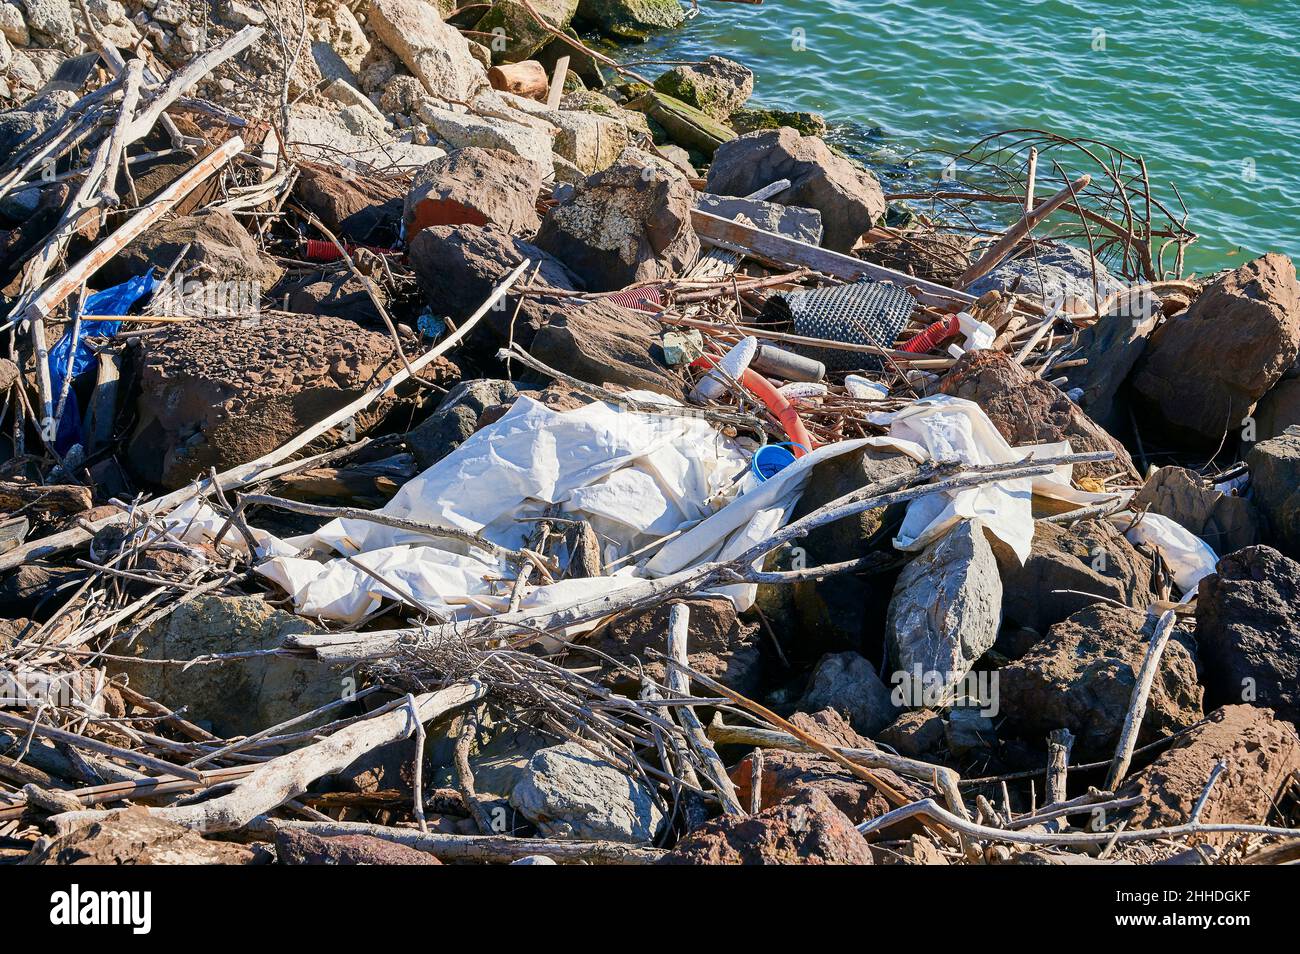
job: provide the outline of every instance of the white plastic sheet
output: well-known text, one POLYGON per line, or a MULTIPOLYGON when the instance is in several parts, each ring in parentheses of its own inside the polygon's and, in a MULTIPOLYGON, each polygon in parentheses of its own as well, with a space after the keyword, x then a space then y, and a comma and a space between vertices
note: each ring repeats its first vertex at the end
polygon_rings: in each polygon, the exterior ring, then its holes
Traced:
POLYGON ((1143 513, 1136 521, 1132 512, 1111 515, 1110 522, 1118 529, 1124 532, 1127 539, 1135 545, 1143 544, 1152 549, 1159 549, 1162 558, 1171 571, 1175 583, 1182 592, 1184 602, 1195 596, 1201 579, 1215 572, 1218 556, 1208 544, 1168 517, 1150 512, 1143 513))
MULTIPOLYGON (((899 550, 918 551, 948 533, 960 520, 979 519, 1023 561, 1029 556, 1034 529, 1031 499, 1036 494, 1085 506, 1114 499, 1114 495, 1094 494, 1077 490, 1071 485, 1072 465, 1060 465, 1049 475, 1030 479, 1004 480, 947 493, 926 495, 911 502, 894 543, 899 550)), ((868 439, 878 446, 892 447, 918 460, 955 461, 974 465, 1010 463, 1030 458, 1042 459, 1071 453, 1068 442, 1013 448, 976 403, 947 395, 936 395, 920 400, 897 412, 876 412, 869 417, 872 422, 890 427, 889 436, 868 439)))

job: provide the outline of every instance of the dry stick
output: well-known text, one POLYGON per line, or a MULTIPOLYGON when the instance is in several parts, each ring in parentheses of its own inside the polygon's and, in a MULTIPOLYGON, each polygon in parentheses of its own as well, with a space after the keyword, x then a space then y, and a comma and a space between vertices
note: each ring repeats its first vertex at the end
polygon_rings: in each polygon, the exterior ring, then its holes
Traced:
MULTIPOLYGON (((274 450, 251 462, 234 467, 217 475, 222 489, 234 489, 275 475, 278 464, 336 426, 363 410, 376 400, 394 390, 410 376, 403 367, 382 383, 274 450)), ((80 545, 90 539, 93 533, 125 521, 127 514, 122 512, 88 524, 89 530, 79 527, 36 540, 0 556, 0 573, 14 568, 26 562, 80 545)), ((499 285, 479 309, 454 332, 411 364, 416 373, 457 344, 510 289, 530 263, 526 258, 499 285)), ((152 513, 162 512, 187 501, 206 489, 207 481, 193 484, 151 502, 145 506, 152 513)))
POLYGON ((116 190, 116 184, 125 149, 128 126, 134 116, 140 93, 144 70, 144 60, 134 59, 125 64, 123 75, 123 93, 118 120, 112 130, 104 175, 99 191, 99 197, 104 207, 115 205, 119 200, 116 190))
POLYGON ((360 281, 372 303, 386 326, 394 345, 394 349, 409 376, 414 377, 415 373, 412 369, 403 349, 395 324, 381 300, 378 291, 370 277, 360 271, 342 242, 317 216, 305 209, 294 206, 320 231, 334 244, 343 260, 355 278, 360 281))
POLYGON ((414 695, 408 692, 405 698, 405 710, 411 717, 415 742, 413 773, 413 813, 420 831, 424 834, 428 831, 424 808, 423 789, 423 769, 426 735, 423 723, 419 716, 414 695))
POLYGON ((464 803, 481 834, 486 835, 495 834, 491 818, 477 793, 475 779, 469 761, 470 750, 476 740, 478 732, 478 720, 475 712, 472 708, 465 719, 453 750, 453 763, 455 782, 464 803))
POLYGON ((1074 739, 1073 734, 1066 728, 1059 728, 1048 735, 1048 762, 1046 792, 1046 797, 1049 804, 1066 801, 1067 795, 1068 764, 1074 739))
POLYGON ((751 755, 750 792, 750 814, 758 814, 762 809, 762 786, 764 761, 763 751, 761 747, 755 747, 751 755))
MULTIPOLYGON (((675 714, 683 729, 687 739, 702 760, 701 767, 720 800, 726 813, 736 815, 745 815, 734 785, 728 775, 724 764, 714 748, 692 706, 684 705, 676 708, 675 714)), ((690 613, 689 605, 676 603, 670 607, 669 620, 667 666, 667 682, 669 691, 680 698, 691 698, 690 677, 688 673, 688 644, 690 613)))
POLYGON ((548 108, 554 110, 559 109, 569 69, 570 55, 562 55, 557 60, 551 80, 546 102, 548 108))
POLYGON ((51 739, 71 746, 83 748, 134 765, 157 772, 185 777, 195 781, 201 781, 200 774, 171 763, 60 729, 35 722, 0 711, 0 724, 51 739))
POLYGON ((1175 610, 1168 610, 1161 616, 1150 641, 1132 693, 1128 711, 1106 782, 1107 789, 1114 791, 1127 772, 1145 713, 1151 688, 1159 667, 1162 655, 1172 632, 1176 621, 1175 610))
POLYGON ((1146 829, 1133 829, 1106 833, 1068 832, 1055 834, 1012 831, 981 825, 962 819, 941 807, 932 799, 924 799, 895 810, 857 826, 860 833, 867 835, 907 820, 919 818, 933 820, 962 834, 983 840, 1045 846, 1074 845, 1102 845, 1178 838, 1217 833, 1237 833, 1295 837, 1300 836, 1300 829, 1251 824, 1211 824, 1192 822, 1180 825, 1146 829))
POLYGON ((270 835, 283 830, 298 830, 324 837, 362 835, 374 837, 427 852, 444 861, 467 863, 508 863, 533 855, 544 855, 562 863, 621 864, 653 864, 665 854, 662 850, 607 841, 577 841, 536 838, 517 838, 505 835, 483 836, 422 833, 374 824, 342 822, 326 823, 276 819, 261 817, 250 823, 246 830, 253 834, 270 835))
MULTIPOLYGON (((414 732, 412 715, 405 706, 353 724, 314 744, 259 765, 228 794, 192 805, 149 809, 150 814, 201 832, 218 832, 235 830, 305 792, 310 784, 320 777, 340 771, 362 755, 388 743, 409 738, 414 732)), ((482 697, 486 691, 481 684, 472 681, 459 683, 432 693, 421 694, 415 701, 418 722, 430 721, 482 697)), ((68 832, 121 810, 72 812, 51 817, 51 822, 59 832, 68 832)), ((172 772, 181 771, 170 765, 172 772)))
POLYGON ((349 507, 336 507, 312 504, 269 495, 251 494, 240 496, 240 510, 253 506, 264 506, 309 515, 363 521, 423 535, 460 541, 502 558, 520 559, 521 553, 493 543, 477 533, 387 515, 379 511, 372 511, 349 507))
POLYGON ((1026 215, 1030 214, 1034 206, 1036 186, 1036 174, 1038 155, 1037 147, 1031 147, 1027 163, 1027 174, 1024 207, 1024 211, 1026 215))
MULTIPOLYGON (((869 768, 885 769, 931 782, 944 797, 953 811, 964 817, 969 817, 959 790, 962 779, 957 772, 944 766, 912 759, 875 749, 835 747, 843 756, 869 768)), ((785 732, 757 727, 727 725, 716 715, 708 730, 710 738, 717 744, 751 745, 768 748, 777 748, 800 752, 811 751, 811 747, 794 736, 785 732)))
POLYGON ((1013 226, 976 262, 970 266, 956 284, 961 288, 966 288, 974 281, 996 268, 1011 252, 1033 227, 1074 197, 1075 192, 1080 191, 1090 183, 1091 177, 1086 174, 1066 186, 1025 215, 1013 226))

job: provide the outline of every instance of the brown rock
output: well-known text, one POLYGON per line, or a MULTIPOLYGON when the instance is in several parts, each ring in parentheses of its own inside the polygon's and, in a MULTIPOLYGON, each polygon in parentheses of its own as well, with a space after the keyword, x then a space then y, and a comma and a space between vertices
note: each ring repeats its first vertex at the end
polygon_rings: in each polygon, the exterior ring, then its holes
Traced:
POLYGON ((752 816, 727 815, 709 821, 681 841, 674 850, 659 860, 659 864, 696 865, 776 865, 799 864, 832 865, 867 865, 873 863, 873 857, 864 838, 859 834, 848 817, 821 791, 809 789, 796 797, 752 816))
POLYGON ((1275 384, 1259 402, 1253 413, 1257 425, 1256 438, 1261 441, 1267 440, 1281 435, 1288 427, 1300 425, 1300 377, 1287 377, 1275 384))
MULTIPOLYGON (((1157 617, 1106 603, 1097 603, 1052 626, 1042 640, 1025 655, 999 671, 999 716, 1006 731, 1039 743, 1054 729, 1067 728, 1076 736, 1076 754, 1082 758, 1105 757, 1114 751, 1157 617)), ((1150 696, 1138 740, 1142 745, 1195 722, 1203 716, 1190 628, 1184 624, 1168 642, 1150 696)))
POLYGON ((259 248, 249 233, 233 214, 224 210, 210 210, 167 219, 153 226, 129 245, 103 269, 104 286, 141 274, 153 265, 160 273, 169 269, 185 249, 175 274, 189 270, 188 282, 249 282, 265 295, 283 275, 283 269, 259 248))
POLYGON ((1253 502, 1263 516, 1267 527, 1267 538, 1288 555, 1300 560, 1300 425, 1292 425, 1276 437, 1257 443, 1250 451, 1247 457, 1250 470, 1253 502))
MULTIPOLYGON (((365 330, 351 321, 331 317, 273 314, 243 322, 194 322, 171 326, 166 332, 142 339, 140 417, 127 449, 128 463, 140 479, 175 490, 214 466, 219 470, 256 459, 357 397, 375 382, 383 369, 395 370, 393 346, 388 336, 365 330)), ((364 431, 380 419, 392 403, 381 399, 357 417, 358 430, 364 431)))
MULTIPOLYGON (((682 602, 690 611, 690 626, 688 634, 688 662, 691 667, 745 695, 752 695, 760 689, 762 659, 756 626, 740 622, 731 600, 723 598, 694 597, 660 604, 647 610, 625 614, 613 620, 591 643, 594 649, 645 673, 650 678, 662 683, 667 679, 664 662, 649 657, 649 649, 664 650, 671 603, 682 602)), ((617 690, 635 692, 639 687, 639 679, 618 670, 610 670, 607 679, 617 690)))
POLYGON ((863 234, 872 228, 885 213, 886 205, 880 185, 872 174, 857 164, 836 154, 819 138, 801 135, 789 127, 775 131, 751 133, 721 145, 716 152, 707 180, 707 192, 721 195, 746 196, 780 179, 789 179, 793 185, 780 196, 783 204, 816 209, 822 213, 826 248, 849 253, 863 234))
POLYGON ((597 299, 581 305, 571 305, 553 309, 546 324, 538 331, 529 350, 533 356, 551 367, 592 384, 613 384, 635 389, 644 389, 679 399, 684 395, 682 380, 663 361, 658 322, 644 313, 616 305, 606 299, 597 299))
POLYGON ((1069 441, 1073 452, 1112 451, 1117 455, 1114 460, 1074 465, 1074 474, 1081 477, 1102 477, 1121 471, 1135 479, 1140 479, 1125 447, 1094 422, 1060 390, 1017 364, 1006 353, 988 350, 966 352, 941 381, 940 389, 943 393, 973 401, 981 407, 1004 438, 1013 446, 1069 441))
POLYGON ((268 860, 265 852, 239 844, 206 840, 196 832, 177 824, 153 817, 144 807, 132 807, 60 836, 40 841, 23 863, 29 865, 242 865, 262 863, 268 860))
MULTIPOLYGON (((316 281, 309 281, 288 292, 289 296, 288 310, 302 314, 325 315, 349 319, 371 325, 381 325, 383 319, 375 306, 368 288, 349 271, 335 271, 316 281)), ((382 286, 375 282, 375 290, 382 303, 387 307, 387 296, 382 286)))
POLYGON ((300 163, 301 173, 294 187, 294 196, 340 238, 358 243, 386 245, 396 238, 401 219, 402 190, 390 180, 353 173, 341 167, 334 170, 310 163, 300 163))
POLYGON ((1166 466, 1152 474, 1133 500, 1133 509, 1144 509, 1168 517, 1210 545, 1217 554, 1227 554, 1260 542, 1260 516, 1253 503, 1245 498, 1223 493, 1195 472, 1181 467, 1166 466))
MULTIPOLYGON (((1207 723, 1188 734, 1120 789, 1120 797, 1143 796, 1148 800, 1132 812, 1127 829, 1132 830, 1186 824, 1217 762, 1224 759, 1229 767, 1217 779, 1200 819, 1207 824, 1266 824, 1275 801, 1294 773, 1300 769, 1300 740, 1293 725, 1274 718, 1270 710, 1235 704, 1212 712, 1207 723)), ((1209 844, 1221 844, 1235 837, 1229 833, 1202 836, 1209 844)))
MULTIPOLYGON (((448 316, 458 324, 477 310, 505 276, 526 258, 534 263, 528 274, 541 263, 532 287, 581 291, 582 284, 565 265, 538 247, 508 234, 496 226, 430 226, 416 236, 410 247, 409 259, 428 302, 436 314, 448 316)), ((502 299, 504 307, 490 310, 483 321, 491 338, 502 344, 509 340, 511 321, 514 317, 514 341, 527 348, 550 310, 560 303, 558 299, 544 299, 534 295, 527 296, 507 295, 502 299)))
POLYGON ((548 211, 535 243, 567 264, 595 292, 621 289, 636 282, 676 277, 693 264, 701 248, 691 223, 695 192, 680 173, 629 150, 613 165, 576 184, 572 197, 548 211))
POLYGON ((1213 706, 1245 702, 1274 710, 1278 717, 1300 726, 1300 563, 1267 546, 1255 546, 1232 553, 1219 560, 1216 573, 1203 579, 1198 590, 1196 638, 1199 644, 1208 703, 1213 706))
POLYGON ((456 150, 421 168, 416 174, 405 200, 403 215, 408 243, 423 229, 430 226, 495 225, 511 234, 532 235, 541 224, 535 208, 542 179, 541 170, 531 161, 505 150, 468 147, 456 150))
POLYGON ((1146 421, 1193 447, 1214 447, 1226 432, 1237 430, 1248 412, 1293 363, 1300 348, 1300 288, 1291 259, 1272 252, 1233 271, 1208 286, 1191 306, 1156 330, 1130 381, 1146 421))
POLYGON ((276 831, 275 844, 278 863, 290 865, 441 865, 440 861, 431 854, 403 845, 379 838, 361 835, 350 835, 323 837, 290 827, 276 831))
POLYGON ((940 749, 945 738, 944 721, 941 715, 931 710, 913 710, 904 713, 893 723, 881 731, 877 737, 880 742, 896 750, 899 754, 911 758, 923 759, 940 749))
POLYGON ((1023 566, 1004 544, 989 536, 1002 574, 1004 624, 1018 624, 1041 632, 1087 605, 1108 598, 1141 610, 1152 600, 1152 563, 1131 545, 1121 532, 1105 521, 1084 520, 1069 528, 1041 521, 1036 523, 1030 554, 1023 566))

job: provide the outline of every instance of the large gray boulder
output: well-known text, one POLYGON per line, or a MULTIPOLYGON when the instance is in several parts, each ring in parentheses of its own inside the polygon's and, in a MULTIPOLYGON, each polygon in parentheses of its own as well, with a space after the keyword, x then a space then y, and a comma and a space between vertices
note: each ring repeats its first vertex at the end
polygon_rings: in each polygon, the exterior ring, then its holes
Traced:
POLYGON ((643 783, 628 776, 577 742, 566 743, 537 751, 510 795, 511 805, 532 822, 544 836, 585 840, 603 840, 642 845, 655 838, 666 819, 651 789, 643 783))
POLYGON ((864 168, 836 154, 819 138, 801 135, 793 129, 783 128, 777 131, 752 133, 722 144, 716 151, 707 181, 707 191, 720 195, 746 196, 778 180, 789 179, 792 185, 781 197, 786 204, 816 209, 822 213, 826 247, 845 253, 850 252, 862 235, 873 227, 887 210, 883 192, 876 178, 864 168))
POLYGON ((729 196, 717 196, 704 193, 696 198, 696 209, 723 218, 738 221, 814 245, 820 245, 824 232, 821 213, 814 209, 801 208, 796 206, 729 196))
POLYGON ((824 709, 834 709, 846 717, 854 730, 868 737, 878 732, 894 721, 899 711, 891 700, 890 691, 867 659, 856 652, 843 652, 825 655, 815 667, 799 706, 802 711, 813 712, 824 709))
POLYGON ((628 150, 615 165, 578 183, 568 200, 550 209, 535 240, 537 245, 566 263, 593 291, 618 290, 637 282, 676 277, 693 264, 701 248, 690 220, 695 194, 687 180, 675 170, 628 150))
POLYGON ((1300 560, 1300 425, 1289 427, 1278 437, 1255 444, 1247 458, 1250 469, 1253 500, 1267 519, 1269 536, 1279 549, 1300 560))
POLYGON ((1282 254, 1269 253, 1229 273, 1208 286, 1189 308, 1157 329, 1130 380, 1144 422, 1154 431, 1199 448, 1214 448, 1227 433, 1238 431, 1254 404, 1290 369, 1300 349, 1300 288, 1292 261, 1282 254))
MULTIPOLYGON (((964 521, 913 559, 899 576, 890 605, 886 627, 886 644, 894 672, 908 677, 914 690, 929 689, 943 693, 941 704, 981 656, 993 646, 1000 626, 1003 591, 996 559, 979 521, 964 521)), ((910 705, 917 707, 936 705, 934 700, 912 699, 910 705)))
POLYGON ((395 53, 431 95, 443 100, 469 101, 478 90, 488 86, 486 71, 471 53, 468 40, 455 28, 443 22, 437 8, 421 0, 370 0, 367 25, 391 51, 395 53))

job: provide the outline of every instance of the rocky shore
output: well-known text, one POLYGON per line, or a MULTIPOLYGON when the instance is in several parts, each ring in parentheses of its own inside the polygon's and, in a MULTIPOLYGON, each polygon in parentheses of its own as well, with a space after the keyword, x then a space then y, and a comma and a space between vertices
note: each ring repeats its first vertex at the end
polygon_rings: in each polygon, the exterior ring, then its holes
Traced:
POLYGON ((957 159, 980 175, 901 195, 832 145, 821 116, 753 106, 754 74, 722 55, 650 73, 615 48, 681 25, 692 11, 675 0, 272 0, 0 0, 0 787, 0 862, 19 864, 1229 864, 1293 862, 1300 826, 1300 290, 1292 261, 1275 252, 1212 276, 1183 272, 1196 210, 1167 208, 1116 148, 1047 134, 992 136, 957 159))

